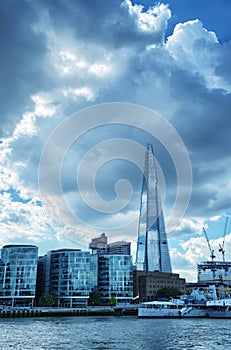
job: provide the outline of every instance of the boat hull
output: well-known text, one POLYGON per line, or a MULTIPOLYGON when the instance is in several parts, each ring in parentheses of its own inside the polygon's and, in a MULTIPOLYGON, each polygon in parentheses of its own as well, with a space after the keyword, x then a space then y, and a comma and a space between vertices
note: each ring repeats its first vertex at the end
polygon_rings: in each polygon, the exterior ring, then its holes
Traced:
POLYGON ((210 309, 208 312, 209 318, 227 318, 231 319, 231 310, 228 311, 224 310, 214 310, 210 311, 210 309))
POLYGON ((141 318, 180 318, 181 316, 180 310, 176 309, 155 309, 151 309, 142 308, 138 309, 138 317, 141 318))
POLYGON ((208 302, 207 305, 208 310, 208 314, 210 318, 227 318, 231 319, 231 299, 220 299, 222 300, 217 300, 213 302, 208 302))
POLYGON ((185 307, 181 309, 181 314, 182 318, 204 318, 208 317, 208 311, 206 307, 204 308, 202 308, 193 306, 191 307, 185 307))

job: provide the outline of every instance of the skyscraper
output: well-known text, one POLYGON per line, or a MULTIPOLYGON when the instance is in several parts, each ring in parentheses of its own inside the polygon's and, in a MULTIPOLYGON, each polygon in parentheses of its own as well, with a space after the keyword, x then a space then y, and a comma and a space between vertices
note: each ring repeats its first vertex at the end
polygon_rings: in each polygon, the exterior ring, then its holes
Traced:
POLYGON ((141 197, 140 213, 136 260, 136 266, 137 270, 146 271, 150 272, 155 271, 166 272, 171 273, 172 271, 165 228, 163 212, 158 185, 158 179, 152 145, 148 144, 145 156, 145 161, 143 181, 141 197))

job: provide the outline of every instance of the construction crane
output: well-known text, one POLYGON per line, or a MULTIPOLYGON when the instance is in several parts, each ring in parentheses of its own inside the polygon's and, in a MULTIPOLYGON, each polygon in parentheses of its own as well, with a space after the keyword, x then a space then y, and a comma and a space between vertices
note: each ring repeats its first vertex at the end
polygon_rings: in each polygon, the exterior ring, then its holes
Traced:
POLYGON ((223 262, 225 262, 225 253, 224 246, 225 240, 227 229, 229 217, 227 216, 225 221, 224 232, 223 236, 223 240, 222 244, 219 244, 219 252, 223 253, 222 254, 223 262))
POLYGON ((216 265, 216 261, 215 263, 214 260, 216 257, 214 254, 214 249, 212 249, 209 241, 207 233, 204 227, 203 226, 203 231, 205 235, 207 243, 209 248, 211 260, 211 264, 210 266, 212 274, 212 279, 215 280, 216 265))
POLYGON ((212 262, 213 262, 216 257, 214 254, 214 249, 212 249, 209 241, 207 233, 204 227, 203 226, 203 231, 205 235, 208 246, 209 247, 210 255, 212 262))

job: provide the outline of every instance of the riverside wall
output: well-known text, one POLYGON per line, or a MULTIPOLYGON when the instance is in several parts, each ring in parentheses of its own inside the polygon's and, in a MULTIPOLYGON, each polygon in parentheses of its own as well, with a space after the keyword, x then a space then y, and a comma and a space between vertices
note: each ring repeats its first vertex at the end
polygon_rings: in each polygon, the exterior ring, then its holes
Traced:
POLYGON ((117 317, 126 316, 137 316, 137 308, 118 308, 120 307, 113 308, 95 308, 73 309, 47 308, 41 308, 19 309, 4 309, 0 310, 0 318, 16 318, 37 317, 51 317, 74 316, 113 316, 117 317))

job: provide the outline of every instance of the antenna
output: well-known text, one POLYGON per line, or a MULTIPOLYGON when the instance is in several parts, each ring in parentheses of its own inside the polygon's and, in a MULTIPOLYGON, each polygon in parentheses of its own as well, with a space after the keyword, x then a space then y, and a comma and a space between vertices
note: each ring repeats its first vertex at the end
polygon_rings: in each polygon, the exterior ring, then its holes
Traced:
POLYGON ((224 232, 223 236, 223 240, 222 244, 219 244, 219 252, 223 253, 222 254, 223 262, 225 262, 225 252, 224 248, 225 238, 226 236, 228 223, 229 217, 227 216, 225 221, 224 232))

